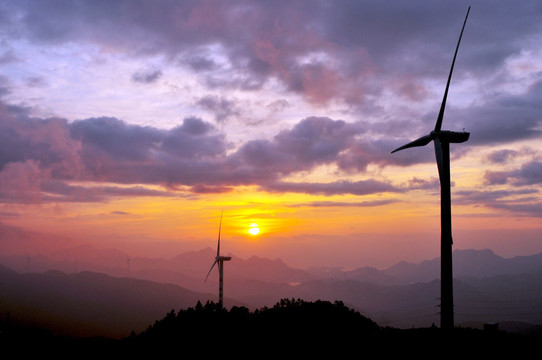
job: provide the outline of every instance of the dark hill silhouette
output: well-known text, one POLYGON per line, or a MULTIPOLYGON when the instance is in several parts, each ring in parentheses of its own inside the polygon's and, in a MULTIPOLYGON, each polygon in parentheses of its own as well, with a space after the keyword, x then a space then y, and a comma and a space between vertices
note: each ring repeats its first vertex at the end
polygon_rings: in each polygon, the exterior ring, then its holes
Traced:
POLYGON ((78 337, 99 336, 118 338, 125 336, 132 331, 142 330, 150 323, 174 307, 188 307, 200 300, 211 299, 211 295, 199 294, 171 284, 165 284, 129 278, 115 278, 104 274, 85 272, 67 275, 59 271, 52 271, 42 274, 35 273, 19 274, 0 265, 0 316, 3 318, 9 315, 12 322, 48 329, 55 334, 78 337))
POLYGON ((251 312, 245 307, 233 307, 229 310, 220 308, 214 302, 207 302, 204 306, 199 301, 194 308, 170 312, 161 320, 157 321, 146 330, 138 335, 134 335, 130 338, 139 341, 166 342, 174 338, 192 343, 200 340, 202 334, 208 333, 210 329, 223 329, 213 341, 224 343, 234 343, 240 340, 254 342, 260 339, 282 338, 284 342, 288 342, 288 338, 301 340, 305 339, 330 341, 339 339, 344 340, 359 336, 375 334, 381 329, 375 322, 365 317, 358 312, 350 309, 341 302, 337 301, 333 303, 325 301, 308 302, 300 299, 282 299, 271 308, 264 307, 251 312))
POLYGON ((250 311, 245 307, 233 307, 229 310, 220 308, 214 302, 199 303, 194 307, 176 312, 172 311, 139 334, 132 334, 123 344, 131 348, 159 348, 198 349, 205 355, 232 354, 254 357, 324 357, 341 358, 355 355, 401 356, 430 354, 445 350, 447 355, 481 355, 498 354, 503 355, 503 351, 513 351, 515 355, 526 354, 538 348, 538 337, 522 337, 501 332, 460 328, 450 332, 445 332, 435 327, 404 330, 378 326, 374 321, 347 307, 340 301, 331 302, 318 300, 311 302, 300 299, 282 299, 273 306, 250 311))

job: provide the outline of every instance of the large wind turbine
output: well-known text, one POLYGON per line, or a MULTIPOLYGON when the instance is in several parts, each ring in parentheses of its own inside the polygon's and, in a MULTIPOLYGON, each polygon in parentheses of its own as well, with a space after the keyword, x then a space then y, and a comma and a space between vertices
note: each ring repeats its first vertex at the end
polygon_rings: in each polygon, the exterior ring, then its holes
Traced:
POLYGON ((449 143, 462 143, 468 140, 470 134, 466 132, 457 132, 441 130, 442 122, 451 78, 455 61, 467 19, 470 11, 470 6, 466 15, 456 48, 442 102, 434 130, 429 134, 400 147, 392 151, 392 153, 406 148, 424 146, 433 140, 440 181, 441 191, 441 329, 452 329, 454 326, 453 291, 452 254, 451 203, 450 178, 450 166, 449 143))
POLYGON ((219 275, 219 307, 222 308, 223 304, 223 261, 230 261, 232 257, 224 256, 220 256, 220 237, 222 217, 222 212, 221 214, 219 228, 218 237, 217 254, 215 260, 210 269, 204 281, 206 281, 215 265, 219 264, 218 265, 219 275))

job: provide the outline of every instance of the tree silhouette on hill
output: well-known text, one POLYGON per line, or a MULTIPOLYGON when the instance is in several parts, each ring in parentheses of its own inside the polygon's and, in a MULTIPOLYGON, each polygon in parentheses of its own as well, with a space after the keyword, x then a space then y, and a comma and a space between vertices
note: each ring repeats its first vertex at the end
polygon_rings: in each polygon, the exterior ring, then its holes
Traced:
POLYGON ((539 337, 521 337, 499 332, 489 332, 466 328, 456 328, 453 332, 445 331, 436 327, 404 330, 379 326, 372 320, 349 308, 341 301, 330 302, 321 300, 310 302, 299 299, 282 299, 272 307, 266 307, 252 311, 245 307, 233 307, 229 310, 213 302, 199 303, 194 307, 177 311, 172 310, 162 319, 157 321, 139 334, 134 333, 124 340, 130 349, 144 349, 147 344, 154 349, 174 348, 185 349, 201 349, 206 355, 230 353, 252 356, 274 357, 292 355, 293 351, 302 358, 312 356, 342 358, 356 353, 368 355, 374 349, 382 356, 413 354, 421 352, 429 354, 447 348, 450 354, 489 354, 500 354, 513 348, 513 352, 540 349, 539 337))
POLYGON ((348 342, 365 335, 374 335, 380 331, 380 327, 373 321, 353 310, 345 306, 343 302, 337 301, 333 302, 323 301, 308 302, 300 299, 282 299, 271 308, 265 307, 252 312, 246 307, 233 307, 229 310, 219 307, 215 302, 208 302, 204 305, 199 301, 194 308, 182 309, 176 313, 173 309, 162 319, 157 321, 140 334, 132 334, 129 339, 140 342, 174 342, 190 344, 212 341, 214 343, 232 344, 245 343, 256 344, 265 342, 284 345, 290 343, 302 344, 308 341, 329 342, 348 342))

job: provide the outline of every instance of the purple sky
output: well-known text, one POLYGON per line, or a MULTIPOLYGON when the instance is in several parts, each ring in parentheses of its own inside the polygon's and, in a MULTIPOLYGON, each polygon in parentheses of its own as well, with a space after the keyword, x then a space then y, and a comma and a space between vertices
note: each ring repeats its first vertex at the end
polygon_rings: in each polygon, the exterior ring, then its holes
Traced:
MULTIPOLYGON (((542 159, 540 147, 542 120, 542 2, 531 1, 162 1, 13 1, 0 3, 0 222, 22 226, 29 206, 38 203, 54 206, 110 204, 118 199, 147 198, 172 198, 195 203, 208 196, 228 195, 244 186, 263 196, 295 195, 283 204, 289 208, 329 209, 335 215, 338 209, 389 209, 417 198, 429 207, 438 199, 438 180, 432 147, 390 154, 391 150, 430 131, 434 127, 453 53, 468 6, 472 7, 456 62, 442 129, 471 132, 469 142, 452 147, 452 166, 455 170, 453 202, 462 216, 475 215, 499 223, 499 219, 517 219, 524 224, 506 228, 530 239, 525 251, 542 251, 542 244, 531 235, 542 215, 542 159)), ((113 212, 130 214, 130 209, 119 206, 113 212)))

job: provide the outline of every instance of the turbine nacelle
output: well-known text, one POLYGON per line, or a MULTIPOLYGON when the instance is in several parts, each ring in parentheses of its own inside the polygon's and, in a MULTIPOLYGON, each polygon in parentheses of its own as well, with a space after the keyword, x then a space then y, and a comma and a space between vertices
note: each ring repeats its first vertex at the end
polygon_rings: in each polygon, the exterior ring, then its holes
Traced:
POLYGON ((437 131, 432 131, 431 133, 434 138, 438 138, 441 142, 456 143, 461 143, 465 142, 469 139, 470 133, 465 131, 461 132, 447 131, 443 131, 435 132, 437 131))
POLYGON ((209 272, 208 272, 204 282, 206 282, 215 265, 218 264, 219 264, 220 267, 224 261, 229 261, 233 258, 229 256, 217 256, 216 255, 215 260, 210 269, 209 272))

